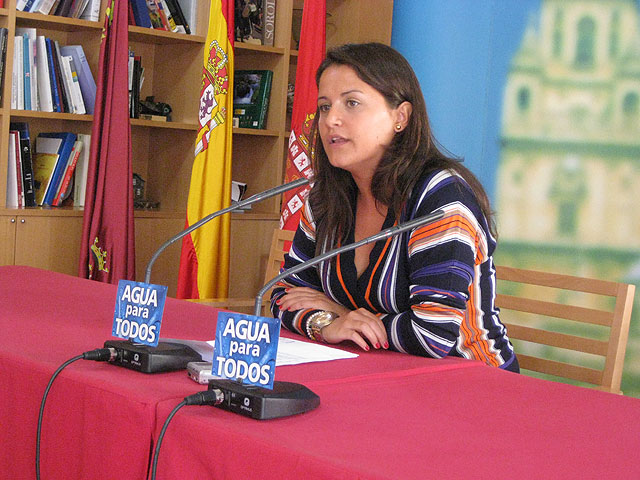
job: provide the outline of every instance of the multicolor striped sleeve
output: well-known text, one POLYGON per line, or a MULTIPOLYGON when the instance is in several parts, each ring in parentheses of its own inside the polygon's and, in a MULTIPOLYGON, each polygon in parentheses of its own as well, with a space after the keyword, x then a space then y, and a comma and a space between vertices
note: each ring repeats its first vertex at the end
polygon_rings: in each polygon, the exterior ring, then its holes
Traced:
MULTIPOLYGON (((294 287, 307 287, 322 291, 320 279, 316 268, 308 268, 284 279, 276 285, 272 291, 270 308, 273 316, 280 319, 281 325, 290 330, 306 336, 306 321, 310 315, 319 310, 305 309, 293 312, 281 311, 276 301, 285 294, 285 288, 294 287)), ((301 214, 299 225, 294 237, 289 253, 285 255, 284 265, 280 272, 315 257, 315 223, 307 200, 301 214)))
POLYGON ((474 279, 475 267, 487 254, 486 232, 483 223, 484 218, 474 195, 464 180, 450 171, 442 171, 431 177, 413 197, 407 220, 425 215, 441 208, 446 213, 442 219, 412 231, 405 245, 408 259, 409 294, 410 310, 396 314, 388 314, 383 317, 391 347, 396 350, 407 353, 438 358, 447 356, 456 345, 469 296, 469 288, 474 279))

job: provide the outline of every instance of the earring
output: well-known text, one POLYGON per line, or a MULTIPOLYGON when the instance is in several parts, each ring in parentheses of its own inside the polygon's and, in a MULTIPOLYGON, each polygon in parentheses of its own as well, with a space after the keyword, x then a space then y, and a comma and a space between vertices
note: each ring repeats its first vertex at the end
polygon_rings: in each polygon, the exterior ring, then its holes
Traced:
POLYGON ((395 129, 398 133, 399 132, 402 130, 402 125, 398 123, 398 124, 395 125, 395 129))

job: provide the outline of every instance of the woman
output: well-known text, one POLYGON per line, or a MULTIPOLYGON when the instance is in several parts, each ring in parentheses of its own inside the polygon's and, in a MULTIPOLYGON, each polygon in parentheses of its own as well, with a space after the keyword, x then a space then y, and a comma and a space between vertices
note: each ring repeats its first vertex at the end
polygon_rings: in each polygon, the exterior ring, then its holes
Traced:
POLYGON ((285 258, 285 269, 338 246, 361 240, 389 227, 443 209, 446 217, 436 222, 374 244, 365 245, 286 279, 272 293, 272 311, 287 329, 330 344, 350 340, 365 350, 384 348, 438 359, 449 355, 478 360, 514 372, 520 368, 495 306, 495 272, 492 257, 496 244, 488 198, 473 173, 439 151, 429 127, 424 99, 416 76, 407 61, 393 49, 383 44, 347 44, 329 52, 317 71, 318 103, 312 134, 314 181, 290 252, 285 258))

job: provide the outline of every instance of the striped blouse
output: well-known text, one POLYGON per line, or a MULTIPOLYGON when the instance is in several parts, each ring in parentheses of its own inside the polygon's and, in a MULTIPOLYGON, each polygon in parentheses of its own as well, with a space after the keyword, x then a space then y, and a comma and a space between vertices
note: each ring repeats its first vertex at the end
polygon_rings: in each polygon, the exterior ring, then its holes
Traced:
MULTIPOLYGON (((416 355, 439 358, 449 355, 479 360, 493 366, 507 368, 516 358, 494 303, 496 278, 492 255, 497 243, 490 233, 487 222, 470 187, 460 176, 448 169, 428 173, 419 181, 401 216, 401 221, 408 221, 442 208, 446 215, 440 220, 388 239, 376 242, 370 254, 370 264, 358 278, 354 260, 354 251, 342 253, 336 258, 289 277, 272 292, 271 311, 287 329, 305 335, 307 320, 317 310, 305 309, 293 312, 280 311, 275 301, 284 294, 284 287, 307 286, 323 292, 334 301, 354 310, 362 307, 379 315, 386 328, 390 349, 416 355)), ((311 209, 307 201, 289 254, 285 256, 285 269, 313 257, 315 250, 315 226, 311 209)), ((394 212, 389 211, 382 229, 395 225, 394 212)), ((354 242, 353 230, 346 243, 354 242)))

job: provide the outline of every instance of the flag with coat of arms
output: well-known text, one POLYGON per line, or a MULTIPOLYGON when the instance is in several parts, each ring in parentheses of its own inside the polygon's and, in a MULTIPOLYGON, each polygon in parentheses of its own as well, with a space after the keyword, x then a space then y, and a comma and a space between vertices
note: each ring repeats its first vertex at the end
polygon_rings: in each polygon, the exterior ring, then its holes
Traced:
MULTIPOLYGON (((199 130, 196 138, 195 153, 188 198, 186 228, 204 217, 229 206, 231 199, 231 155, 232 151, 233 73, 234 6, 231 0, 210 0, 209 24, 204 51, 199 112, 199 130)), ((226 297, 228 292, 229 250, 230 220, 229 214, 217 217, 183 238, 177 293, 177 298, 213 298, 226 297)))

